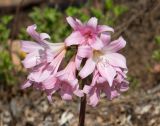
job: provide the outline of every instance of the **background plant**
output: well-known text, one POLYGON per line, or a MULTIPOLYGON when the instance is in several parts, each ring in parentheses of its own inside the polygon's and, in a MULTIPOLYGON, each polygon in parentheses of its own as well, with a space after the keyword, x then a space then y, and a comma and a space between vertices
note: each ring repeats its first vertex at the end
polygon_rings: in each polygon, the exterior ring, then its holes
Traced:
MULTIPOLYGON (((82 21, 86 21, 87 20, 91 17, 94 16, 98 18, 101 23, 108 25, 113 26, 117 23, 117 19, 128 10, 126 6, 119 5, 115 5, 113 2, 113 0, 106 0, 103 8, 97 8, 89 5, 93 5, 93 1, 90 1, 85 4, 86 5, 81 5, 80 7, 70 6, 65 9, 66 10, 61 11, 57 9, 53 8, 47 6, 43 8, 34 7, 30 13, 28 14, 31 21, 37 24, 38 28, 39 31, 44 32, 50 33, 51 38, 52 42, 59 42, 63 40, 68 35, 71 30, 65 22, 65 17, 70 16, 76 17, 82 21)), ((28 39, 28 37, 26 34, 26 28, 22 27, 20 30, 19 38, 22 39, 28 39)))
POLYGON ((10 84, 14 84, 15 82, 15 77, 13 75, 13 71, 12 71, 14 66, 12 62, 11 57, 9 51, 9 44, 8 39, 10 35, 11 30, 9 28, 10 22, 12 21, 13 17, 14 16, 8 15, 1 17, 0 22, 0 35, 1 33, 0 38, 0 59, 1 57, 0 64, 0 83, 10 84))
MULTIPOLYGON (((160 50, 158 49, 157 49, 153 51, 152 58, 157 61, 160 61, 160 50)), ((155 39, 155 43, 158 48, 160 48, 160 36, 156 36, 155 39)))

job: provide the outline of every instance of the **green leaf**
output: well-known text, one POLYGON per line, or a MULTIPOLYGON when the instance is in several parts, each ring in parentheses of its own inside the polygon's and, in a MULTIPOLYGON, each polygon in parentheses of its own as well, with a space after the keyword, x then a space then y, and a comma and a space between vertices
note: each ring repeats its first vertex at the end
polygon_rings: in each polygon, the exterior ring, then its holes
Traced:
POLYGON ((155 39, 156 44, 160 45, 160 36, 156 36, 155 39))
POLYGON ((109 10, 113 8, 113 0, 105 0, 105 5, 107 7, 105 8, 109 10))
POLYGON ((102 11, 103 10, 93 8, 92 6, 91 9, 91 14, 99 19, 102 19, 104 17, 102 11))
POLYGON ((113 13, 116 14, 114 15, 118 17, 119 16, 123 14, 128 10, 127 7, 120 5, 122 6, 118 5, 113 8, 113 13))
POLYGON ((13 16, 11 15, 5 15, 7 16, 3 16, 1 19, 1 20, 4 25, 8 25, 8 24, 13 18, 13 16))
POLYGON ((155 50, 152 55, 152 58, 158 61, 160 61, 160 50, 155 50))

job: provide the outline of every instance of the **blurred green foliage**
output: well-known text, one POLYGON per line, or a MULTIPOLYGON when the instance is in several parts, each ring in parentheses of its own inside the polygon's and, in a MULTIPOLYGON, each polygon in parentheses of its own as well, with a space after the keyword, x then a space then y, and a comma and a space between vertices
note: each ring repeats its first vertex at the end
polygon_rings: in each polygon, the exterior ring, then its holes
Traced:
POLYGON ((9 52, 9 47, 8 38, 9 40, 10 32, 11 32, 9 28, 9 25, 13 18, 13 16, 9 15, 5 15, 7 16, 2 16, 0 20, 0 35, 1 33, 0 38, 0 60, 1 58, 0 63, 0 83, 10 84, 14 84, 15 82, 15 76, 14 78, 13 73, 12 71, 14 66, 13 65, 9 52))
POLYGON ((106 17, 106 20, 107 24, 112 26, 116 24, 119 17, 123 14, 128 11, 128 10, 127 6, 121 5, 115 5, 113 1, 114 0, 105 0, 105 4, 106 14, 105 13, 106 17))
MULTIPOLYGON (((97 8, 93 6, 92 0, 90 0, 89 3, 85 3, 87 4, 80 6, 82 7, 70 6, 63 11, 63 12, 57 9, 49 7, 41 8, 36 7, 32 9, 32 10, 29 14, 30 19, 38 26, 37 28, 39 31, 48 33, 51 37, 52 42, 60 42, 64 40, 67 35, 71 32, 71 28, 70 27, 65 20, 65 17, 70 16, 72 16, 79 19, 84 22, 88 20, 89 18, 93 16, 98 18, 100 22, 101 23, 112 26, 116 24, 118 20, 118 18, 128 10, 126 6, 122 5, 115 5, 113 2, 113 0, 105 0, 105 3, 104 8, 97 8)), ((28 39, 29 36, 26 33, 26 28, 22 28, 20 31, 19 38, 22 39, 28 39)))
MULTIPOLYGON (((29 13, 29 16, 33 22, 37 25, 37 29, 42 32, 51 33, 53 34, 50 34, 51 38, 51 39, 53 42, 57 42, 61 40, 63 40, 61 39, 65 37, 68 32, 69 31, 66 31, 67 24, 65 22, 64 24, 63 15, 60 11, 55 10, 57 9, 47 7, 42 9, 40 8, 35 7, 34 9, 33 7, 33 11, 29 13)), ((24 28, 22 30, 21 28, 21 33, 19 37, 21 39, 27 39, 28 37, 24 28)))
POLYGON ((5 45, 6 49, 7 47, 6 48, 7 45, 6 41, 8 40, 10 33, 10 29, 8 27, 9 23, 13 18, 13 16, 10 15, 6 16, 2 16, 0 20, 0 34, 4 34, 2 35, 0 35, 0 44, 1 44, 5 45))
MULTIPOLYGON (((159 62, 160 60, 160 49, 157 49, 153 51, 152 56, 153 59, 159 62)), ((160 36, 156 36, 155 39, 155 43, 158 48, 160 48, 160 36)))
POLYGON ((130 83, 130 88, 134 90, 138 88, 140 85, 140 84, 139 80, 135 77, 131 75, 128 75, 128 78, 127 78, 130 83))

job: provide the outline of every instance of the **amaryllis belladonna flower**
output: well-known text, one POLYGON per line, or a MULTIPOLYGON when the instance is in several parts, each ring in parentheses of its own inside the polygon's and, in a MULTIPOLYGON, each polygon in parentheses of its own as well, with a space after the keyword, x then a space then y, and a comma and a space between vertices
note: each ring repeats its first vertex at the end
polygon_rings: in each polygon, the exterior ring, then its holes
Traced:
POLYGON ((99 70, 95 70, 94 72, 92 81, 90 85, 85 85, 83 89, 83 92, 87 94, 87 100, 88 104, 93 106, 94 108, 97 105, 100 99, 100 94, 103 93, 105 94, 107 99, 111 100, 116 97, 120 95, 121 92, 123 92, 127 91, 129 87, 129 83, 126 79, 126 76, 120 75, 122 74, 117 73, 117 77, 113 80, 112 86, 109 85, 108 81, 103 77, 101 75, 98 71, 99 70), (121 76, 119 79, 118 76, 121 76))
POLYGON ((73 29, 74 30, 69 37, 66 38, 65 42, 67 46, 74 45, 88 45, 93 48, 97 50, 97 49, 101 49, 103 47, 103 43, 101 39, 99 37, 100 34, 103 33, 108 32, 112 32, 114 31, 113 28, 110 27, 105 25, 98 25, 98 21, 97 18, 93 17, 89 19, 89 21, 83 24, 80 20, 76 19, 75 20, 71 17, 67 17, 67 20, 70 25, 73 29))
POLYGON ((126 41, 121 37, 120 38, 114 41, 109 43, 101 50, 95 50, 90 58, 88 58, 84 66, 79 73, 79 76, 80 74, 81 78, 85 78, 89 75, 96 69, 98 70, 101 75, 102 76, 107 80, 110 86, 112 86, 112 83, 117 73, 116 67, 117 68, 119 68, 125 71, 127 71, 126 60, 124 56, 116 52, 118 51, 126 45, 126 41))
MULTIPOLYGON (((118 96, 120 93, 121 92, 126 91, 128 88, 128 81, 126 81, 126 75, 127 71, 126 60, 124 56, 116 52, 118 51, 126 45, 126 41, 121 37, 116 40, 111 42, 108 42, 105 47, 101 50, 97 51, 97 50, 94 51, 91 57, 87 59, 86 63, 79 73, 79 75, 83 78, 85 78, 93 72, 94 72, 92 83, 89 85, 85 85, 84 89, 83 89, 86 94, 87 94, 88 98, 88 104, 93 105, 91 106, 96 106, 99 100, 100 96, 100 92, 104 92, 109 100, 110 99, 111 99, 118 96)), ((102 40, 105 41, 105 39, 102 40)))
POLYGON ((28 34, 35 40, 35 42, 29 41, 22 41, 22 50, 27 53, 26 57, 23 61, 24 67, 28 69, 29 73, 26 83, 22 85, 22 89, 32 86, 35 88, 46 92, 48 98, 51 102, 52 96, 55 92, 59 92, 63 100, 71 100, 74 94, 79 97, 83 97, 84 93, 87 95, 89 105, 96 106, 99 101, 101 92, 105 93, 107 98, 111 100, 112 99, 120 95, 120 93, 126 91, 128 88, 128 83, 126 74, 128 70, 126 64, 126 60, 124 56, 116 52, 126 46, 126 41, 121 37, 114 41, 111 41, 111 37, 110 32, 114 31, 111 27, 104 25, 97 25, 98 21, 95 17, 91 18, 88 22, 84 23, 77 19, 74 20, 71 16, 66 19, 73 29, 73 32, 66 38, 64 43, 53 43, 49 42, 50 38, 48 34, 44 33, 40 33, 36 32, 36 25, 29 26, 27 29, 28 34), (67 51, 72 48, 67 47, 73 45, 75 45, 77 50, 76 51, 65 68, 59 68, 61 63, 64 58, 67 51), (79 89, 80 85, 79 83, 84 81, 79 81, 76 72, 82 80, 87 78, 91 73, 93 78, 91 83, 85 82, 83 90, 79 89), (83 58, 87 59, 82 64, 83 58))
POLYGON ((25 59, 22 62, 25 68, 29 69, 30 73, 28 77, 28 81, 21 87, 27 87, 33 83, 40 83, 44 81, 49 77, 56 74, 57 72, 61 62, 62 61, 64 57, 66 52, 65 45, 64 43, 51 43, 44 39, 50 38, 48 34, 44 33, 38 33, 35 31, 36 27, 36 25, 31 25, 33 26, 29 26, 27 29, 28 34, 35 40, 35 42, 27 41, 22 41, 22 50, 27 53, 27 55, 25 59))
POLYGON ((99 50, 104 47, 105 43, 99 37, 102 33, 108 37, 109 32, 114 32, 113 28, 110 27, 106 25, 98 25, 98 21, 97 18, 94 17, 90 18, 88 22, 84 23, 77 19, 73 19, 72 17, 67 17, 67 21, 73 29, 73 31, 70 36, 68 36, 65 40, 66 45, 68 46, 75 45, 79 45, 76 57, 76 66, 78 70, 79 68, 83 58, 88 58, 91 54, 93 50, 93 49, 98 50, 99 50), (82 52, 84 53, 81 53, 82 52))

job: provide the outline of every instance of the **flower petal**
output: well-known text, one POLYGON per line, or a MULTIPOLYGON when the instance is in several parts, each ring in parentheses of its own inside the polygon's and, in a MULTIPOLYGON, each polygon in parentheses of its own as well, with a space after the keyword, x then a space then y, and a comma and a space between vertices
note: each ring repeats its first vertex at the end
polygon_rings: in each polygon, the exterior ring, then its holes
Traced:
POLYGON ((79 89, 79 85, 77 85, 76 88, 73 93, 77 96, 79 97, 83 97, 84 95, 83 91, 79 89))
POLYGON ((74 31, 76 32, 72 32, 70 36, 68 36, 65 40, 66 45, 68 46, 81 44, 85 39, 84 38, 79 31, 74 31))
POLYGON ((104 46, 104 44, 100 38, 96 37, 95 36, 95 41, 94 41, 90 44, 93 49, 97 50, 101 50, 104 46))
POLYGON ((112 99, 117 97, 121 94, 116 90, 112 90, 114 91, 111 91, 111 95, 110 100, 112 100, 112 99))
POLYGON ((124 92, 128 90, 129 88, 129 82, 127 81, 123 81, 120 85, 119 90, 120 92, 124 92))
POLYGON ((79 23, 78 23, 76 19, 76 21, 71 17, 70 16, 66 18, 67 21, 71 27, 75 30, 78 28, 79 23))
POLYGON ((78 48, 77 55, 83 58, 90 57, 92 53, 92 48, 87 45, 80 45, 78 48))
POLYGON ((100 35, 100 38, 104 44, 104 45, 108 45, 109 44, 111 39, 111 35, 110 35, 106 33, 104 35, 104 33, 100 35))
POLYGON ((24 89, 30 87, 32 85, 31 81, 27 80, 22 86, 21 84, 21 89, 24 89))
POLYGON ((72 100, 72 96, 73 92, 71 86, 66 83, 63 83, 60 91, 60 96, 61 94, 62 99, 67 100, 72 100))
POLYGON ((113 66, 122 68, 127 69, 126 62, 126 60, 124 56, 118 53, 110 53, 106 55, 105 56, 107 60, 108 60, 109 64, 113 66))
POLYGON ((48 78, 48 79, 43 82, 43 85, 45 89, 51 89, 56 88, 58 91, 59 86, 56 84, 57 80, 57 78, 53 76, 53 77, 48 78))
POLYGON ((41 82, 48 78, 49 76, 54 75, 57 73, 59 67, 61 62, 64 57, 65 53, 65 51, 63 51, 54 59, 53 59, 51 63, 47 66, 46 67, 41 73, 39 76, 39 77, 38 81, 41 82))
POLYGON ((92 107, 94 107, 98 104, 100 97, 100 90, 98 90, 97 88, 93 90, 90 94, 89 99, 89 103, 87 104, 92 105, 92 107))
POLYGON ((106 79, 108 82, 111 87, 113 82, 115 75, 116 77, 116 72, 113 67, 108 64, 109 65, 105 65, 101 63, 98 63, 97 67, 99 71, 99 73, 100 73, 102 77, 106 78, 106 79))
POLYGON ((86 62, 85 64, 79 73, 79 76, 82 78, 84 78, 91 74, 94 70, 95 68, 96 63, 94 62, 92 58, 89 58, 86 62))
POLYGON ((118 38, 118 39, 112 42, 108 45, 105 47, 104 47, 102 51, 105 53, 112 52, 116 52, 125 47, 126 43, 126 41, 121 37, 118 38))
POLYGON ((107 32, 107 31, 110 32, 114 32, 114 29, 113 28, 106 25, 98 25, 97 31, 98 29, 98 33, 107 32))
POLYGON ((83 91, 85 94, 89 94, 90 90, 91 92, 92 87, 88 85, 85 85, 83 89, 83 91))
POLYGON ((38 51, 34 51, 34 52, 28 54, 24 60, 22 62, 25 68, 31 68, 37 65, 38 65, 44 61, 43 58, 40 58, 40 55, 38 51))
POLYGON ((27 32, 32 38, 38 42, 42 41, 41 40, 40 38, 40 34, 35 31, 37 27, 35 24, 27 27, 27 32))
POLYGON ((35 51, 36 50, 43 49, 39 44, 34 42, 28 41, 21 41, 21 49, 25 52, 29 53, 35 51))
POLYGON ((92 19, 91 17, 87 23, 87 26, 89 26, 95 29, 97 28, 97 25, 98 21, 96 17, 92 17, 92 19))
POLYGON ((46 39, 50 39, 50 36, 46 33, 40 33, 40 39, 42 40, 46 39))
POLYGON ((79 70, 81 65, 81 64, 83 58, 77 55, 76 55, 75 59, 75 63, 77 70, 79 70))

